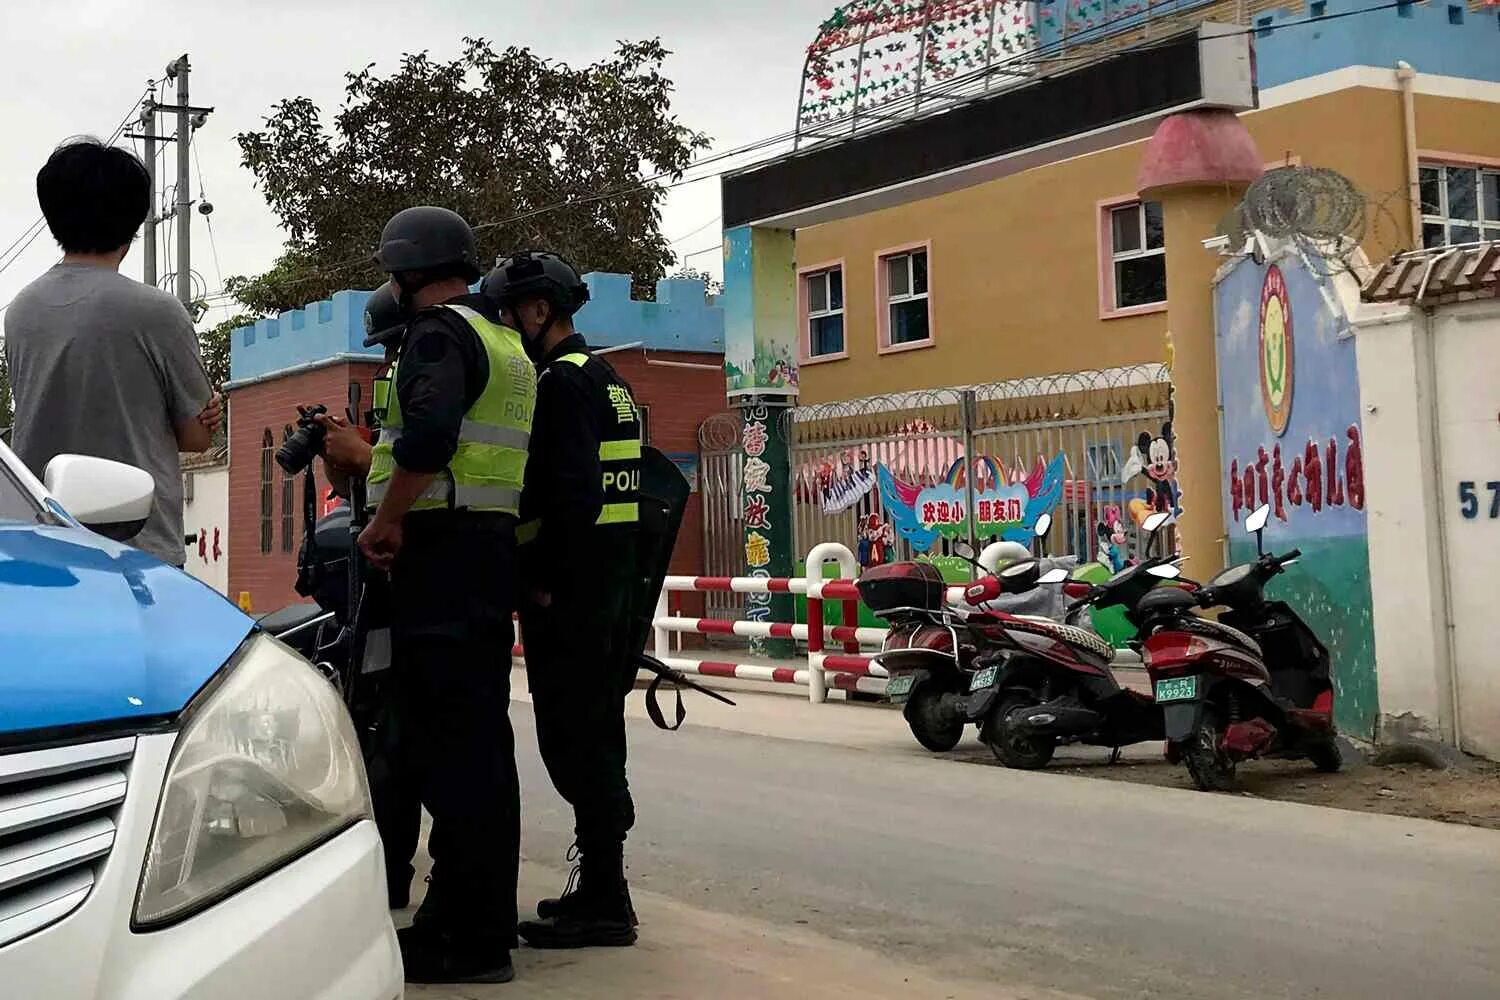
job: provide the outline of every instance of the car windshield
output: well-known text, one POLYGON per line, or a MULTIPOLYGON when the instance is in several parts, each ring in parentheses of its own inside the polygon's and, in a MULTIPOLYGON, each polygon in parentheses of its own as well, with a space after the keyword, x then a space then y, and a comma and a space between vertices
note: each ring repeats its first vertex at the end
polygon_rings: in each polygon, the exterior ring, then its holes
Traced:
POLYGON ((4 464, 0 462, 0 521, 17 521, 36 522, 39 518, 41 510, 29 493, 23 488, 4 464))

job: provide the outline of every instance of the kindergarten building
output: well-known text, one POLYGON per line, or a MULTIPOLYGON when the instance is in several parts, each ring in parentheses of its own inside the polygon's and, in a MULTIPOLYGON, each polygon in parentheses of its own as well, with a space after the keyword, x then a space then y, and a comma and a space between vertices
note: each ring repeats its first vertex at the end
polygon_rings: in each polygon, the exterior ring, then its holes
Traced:
MULTIPOLYGON (((1287 580, 1320 606, 1340 678, 1339 724, 1354 735, 1373 736, 1384 712, 1376 672, 1381 604, 1372 596, 1365 520, 1381 500, 1362 474, 1374 445, 1361 439, 1357 392, 1325 401, 1290 349, 1261 386, 1263 337, 1280 346, 1278 314, 1331 317, 1324 278, 1254 259, 1225 274, 1221 249, 1238 254, 1248 234, 1241 201, 1252 182, 1281 169, 1290 186, 1317 182, 1306 168, 1327 168, 1349 182, 1329 199, 1347 208, 1339 235, 1376 263, 1395 253, 1500 239, 1500 9, 1475 0, 1378 5, 1342 0, 1285 3, 1094 0, 893 4, 868 1, 839 7, 809 45, 794 151, 723 179, 727 390, 740 412, 736 433, 704 440, 704 468, 726 469, 726 518, 709 526, 734 539, 733 564, 709 572, 787 576, 815 543, 835 540, 873 556, 936 556, 959 538, 1025 538, 1040 512, 1055 514, 1051 550, 1109 562, 1139 548, 1138 525, 1151 510, 1168 510, 1195 577, 1206 577, 1244 550, 1235 523, 1278 480, 1284 541, 1329 542, 1330 559, 1287 580), (1231 320, 1250 340, 1224 341, 1231 320)), ((1307 363, 1357 384, 1351 344, 1307 363)), ((745 615, 785 620, 777 598, 752 598, 745 615)))
MULTIPOLYGON (((351 383, 359 385, 363 408, 370 407, 372 381, 383 368, 380 350, 364 348, 363 310, 369 292, 343 291, 324 301, 233 331, 231 349, 228 520, 236 530, 227 536, 227 593, 259 614, 303 599, 294 592, 297 556, 303 537, 303 479, 286 475, 274 460, 274 452, 296 428, 297 406, 323 402, 331 412, 344 413, 351 383)), ((579 332, 631 383, 641 407, 644 442, 668 454, 696 484, 698 427, 711 415, 725 410, 722 383, 723 311, 708 298, 703 281, 670 278, 657 283, 655 302, 633 300, 629 276, 594 272, 584 277, 592 299, 574 318, 579 332)), ((700 500, 695 496, 690 502, 674 557, 673 572, 701 573, 703 531, 700 500)), ((320 512, 331 507, 320 462, 315 462, 320 512)))

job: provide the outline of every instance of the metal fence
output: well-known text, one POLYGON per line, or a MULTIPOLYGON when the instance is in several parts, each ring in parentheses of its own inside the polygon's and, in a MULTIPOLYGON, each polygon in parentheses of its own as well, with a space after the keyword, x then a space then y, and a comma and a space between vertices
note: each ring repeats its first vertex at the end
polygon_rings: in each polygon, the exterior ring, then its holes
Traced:
MULTIPOLYGON (((1042 546, 1047 555, 1073 555, 1085 561, 1099 557, 1099 525, 1109 525, 1108 508, 1119 510, 1127 549, 1139 554, 1145 543, 1129 515, 1129 504, 1150 486, 1147 477, 1131 478, 1130 457, 1145 434, 1148 445, 1163 435, 1163 424, 1170 420, 1169 375, 1165 365, 1147 365, 874 397, 788 409, 779 429, 791 442, 794 553, 799 557, 818 542, 837 541, 864 553, 873 545, 886 544, 885 562, 915 557, 911 543, 889 527, 874 469, 883 464, 903 484, 922 489, 949 479, 957 462, 976 489, 1021 481, 1060 454, 1063 467, 1063 494, 1053 513, 1054 526, 1042 546)), ((709 422, 700 435, 706 570, 711 575, 733 575, 743 572, 738 472, 737 423, 729 416, 709 422)), ((715 595, 714 617, 735 617, 739 610, 737 595, 715 595)), ((945 554, 950 544, 941 539, 927 554, 945 554)), ((976 537, 979 548, 992 539, 976 537)))

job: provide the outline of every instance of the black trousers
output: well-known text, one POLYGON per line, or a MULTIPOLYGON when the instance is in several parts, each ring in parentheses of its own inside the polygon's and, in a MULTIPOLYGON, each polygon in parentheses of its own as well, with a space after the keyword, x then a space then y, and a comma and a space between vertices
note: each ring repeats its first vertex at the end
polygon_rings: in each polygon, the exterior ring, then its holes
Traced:
POLYGON ((528 683, 533 702, 540 754, 557 792, 574 808, 576 840, 581 851, 601 857, 619 853, 636 816, 628 784, 624 703, 636 676, 633 658, 626 654, 628 627, 621 616, 602 621, 598 603, 556 598, 547 609, 523 601, 521 619, 528 683))
POLYGON ((515 562, 511 520, 440 512, 407 516, 404 547, 391 573, 392 660, 386 707, 386 761, 372 784, 377 819, 390 861, 408 865, 416 845, 415 802, 425 806, 433 820, 428 849, 434 866, 424 911, 457 933, 490 939, 505 947, 516 947, 520 796, 512 728, 508 716, 515 562))

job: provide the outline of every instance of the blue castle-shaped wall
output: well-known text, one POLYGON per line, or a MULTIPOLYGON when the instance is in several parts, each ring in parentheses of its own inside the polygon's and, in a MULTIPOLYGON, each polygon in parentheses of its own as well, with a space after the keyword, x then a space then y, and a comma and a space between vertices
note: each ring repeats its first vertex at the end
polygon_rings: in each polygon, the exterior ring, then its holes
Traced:
MULTIPOLYGON (((591 273, 583 277, 590 289, 590 300, 575 317, 575 326, 596 349, 638 343, 649 350, 722 354, 724 342, 724 310, 708 301, 705 283, 695 279, 665 279, 656 283, 656 302, 632 300, 630 276, 607 273, 591 273)), ((345 290, 329 298, 231 332, 231 383, 241 383, 345 358, 380 358, 380 348, 364 348, 363 310, 370 291, 345 290)))
MULTIPOLYGON (((1265 89, 1354 65, 1393 67, 1398 60, 1405 60, 1421 73, 1500 83, 1500 10, 1492 6, 1470 9, 1470 0, 1413 0, 1385 10, 1372 0, 1307 0, 1294 8, 1262 10, 1251 17, 1259 87, 1265 89)), ((1082 0, 1037 0, 1038 46, 1054 51, 1081 42, 1095 42, 1150 18, 1175 17, 1196 9, 1211 7, 1216 0, 1082 0), (1069 11, 1066 37, 1063 30, 1064 11, 1069 11)))

